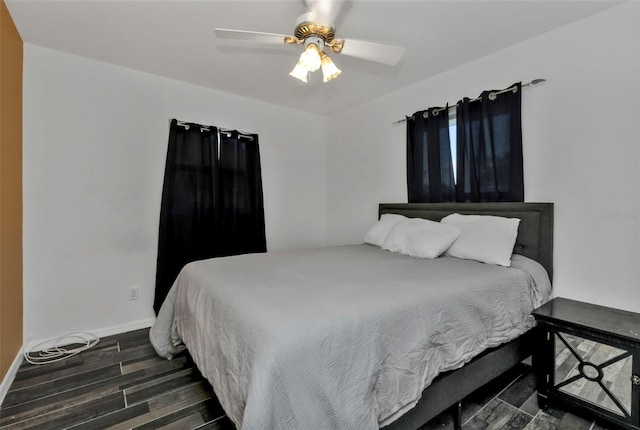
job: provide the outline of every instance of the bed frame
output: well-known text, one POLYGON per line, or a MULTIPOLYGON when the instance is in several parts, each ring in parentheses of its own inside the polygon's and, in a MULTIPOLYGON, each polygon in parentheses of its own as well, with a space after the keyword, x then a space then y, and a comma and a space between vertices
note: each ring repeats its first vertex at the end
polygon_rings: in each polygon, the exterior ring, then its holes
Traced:
MULTIPOLYGON (((423 391, 421 399, 416 406, 391 424, 384 427, 384 430, 415 430, 448 408, 453 408, 455 430, 461 429, 461 400, 471 393, 515 366, 531 355, 534 343, 534 329, 501 346, 486 350, 461 368, 441 374, 423 391)), ((422 218, 437 221, 452 213, 486 215, 519 218, 520 222, 517 241, 514 247, 514 253, 523 255, 539 262, 547 271, 551 280, 553 273, 553 203, 528 203, 511 202, 507 203, 431 203, 379 204, 379 215, 388 213, 399 214, 409 217, 422 218)))

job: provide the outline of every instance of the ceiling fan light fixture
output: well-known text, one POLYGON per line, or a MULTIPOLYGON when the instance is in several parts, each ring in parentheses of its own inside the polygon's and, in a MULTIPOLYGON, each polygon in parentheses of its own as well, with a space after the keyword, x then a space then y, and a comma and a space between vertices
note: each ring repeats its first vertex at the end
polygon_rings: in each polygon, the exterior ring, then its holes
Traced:
POLYGON ((218 38, 251 41, 274 45, 283 44, 305 46, 295 67, 289 75, 308 84, 309 74, 321 68, 323 72, 323 81, 327 82, 336 78, 341 72, 325 52, 340 54, 378 63, 394 66, 399 62, 405 51, 402 47, 381 44, 362 40, 337 38, 334 25, 336 15, 344 0, 303 0, 306 4, 308 11, 297 19, 295 30, 293 35, 280 34, 219 28, 215 28, 215 33, 218 38))
POLYGON ((319 47, 314 43, 308 43, 305 48, 305 51, 301 55, 299 61, 309 72, 313 72, 317 70, 321 67, 321 59, 319 47))
POLYGON ((296 65, 292 71, 288 74, 291 76, 302 81, 302 82, 307 83, 308 81, 308 76, 309 72, 307 68, 306 68, 302 65, 301 61, 298 61, 296 65))
POLYGON ((321 59, 321 64, 323 75, 323 82, 327 82, 337 77, 341 74, 341 70, 337 68, 337 67, 329 56, 323 52, 321 59))

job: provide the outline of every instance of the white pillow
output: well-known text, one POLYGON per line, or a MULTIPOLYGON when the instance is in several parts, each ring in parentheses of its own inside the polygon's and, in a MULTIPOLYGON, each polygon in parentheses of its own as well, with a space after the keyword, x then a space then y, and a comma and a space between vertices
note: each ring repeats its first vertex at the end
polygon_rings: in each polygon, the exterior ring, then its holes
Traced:
POLYGON ((393 226, 398 222, 402 220, 408 219, 404 216, 396 214, 383 214, 380 219, 368 232, 365 237, 365 242, 379 247, 383 246, 384 242, 393 226))
POLYGON ((414 257, 423 258, 436 258, 442 254, 458 237, 460 232, 457 228, 448 226, 440 223, 423 219, 414 218, 401 221, 394 225, 386 239, 382 248, 393 252, 397 252, 414 257))
POLYGON ((494 216, 464 215, 454 213, 442 219, 441 223, 458 228, 460 232, 460 236, 445 253, 450 256, 465 259, 469 259, 491 264, 495 264, 510 267, 510 260, 517 236, 520 219, 494 216))

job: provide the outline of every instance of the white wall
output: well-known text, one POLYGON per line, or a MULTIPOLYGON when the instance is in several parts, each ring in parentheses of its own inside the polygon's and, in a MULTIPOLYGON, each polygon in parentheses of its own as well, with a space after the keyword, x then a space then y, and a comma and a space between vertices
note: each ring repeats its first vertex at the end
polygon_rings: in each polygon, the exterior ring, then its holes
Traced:
POLYGON ((418 110, 477 95, 484 89, 503 88, 516 81, 546 78, 545 84, 523 90, 523 126, 526 200, 555 202, 555 240, 554 295, 562 296, 640 312, 640 2, 629 2, 398 91, 330 118, 327 180, 328 244, 359 242, 376 219, 378 202, 406 202, 405 126, 390 124, 418 110))
POLYGON ((152 306, 159 212, 170 117, 260 134, 267 241, 269 250, 324 246, 326 238, 326 118, 276 106, 151 75, 31 45, 25 45, 24 60, 24 314, 25 340, 42 339, 78 330, 121 331, 146 323, 153 315, 152 306), (127 301, 127 290, 133 286, 139 286, 139 301, 127 301))

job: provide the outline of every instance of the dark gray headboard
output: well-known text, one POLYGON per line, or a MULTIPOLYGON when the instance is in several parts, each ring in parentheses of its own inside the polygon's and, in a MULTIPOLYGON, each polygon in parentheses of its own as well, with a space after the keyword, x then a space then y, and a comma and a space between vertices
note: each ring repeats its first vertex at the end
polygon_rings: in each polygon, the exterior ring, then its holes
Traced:
POLYGON ((379 215, 390 213, 400 214, 409 217, 429 219, 435 221, 440 221, 443 217, 452 213, 488 215, 516 218, 521 220, 519 225, 518 236, 513 252, 527 257, 537 261, 546 269, 551 280, 553 273, 553 242, 554 208, 553 203, 534 203, 506 202, 504 203, 384 203, 379 205, 379 215))

